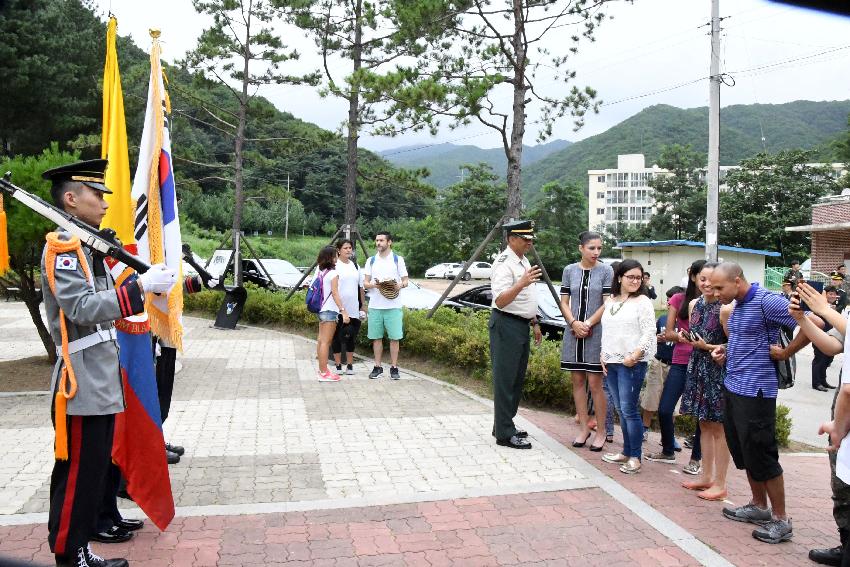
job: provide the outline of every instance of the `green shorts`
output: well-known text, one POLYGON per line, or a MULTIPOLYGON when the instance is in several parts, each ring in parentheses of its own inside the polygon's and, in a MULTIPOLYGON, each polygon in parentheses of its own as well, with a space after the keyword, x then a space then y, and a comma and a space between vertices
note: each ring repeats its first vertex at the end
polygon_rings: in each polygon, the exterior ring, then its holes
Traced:
POLYGON ((403 337, 403 313, 401 308, 392 308, 390 309, 369 309, 368 314, 367 335, 369 339, 374 340, 383 339, 385 333, 390 340, 401 340, 403 337))

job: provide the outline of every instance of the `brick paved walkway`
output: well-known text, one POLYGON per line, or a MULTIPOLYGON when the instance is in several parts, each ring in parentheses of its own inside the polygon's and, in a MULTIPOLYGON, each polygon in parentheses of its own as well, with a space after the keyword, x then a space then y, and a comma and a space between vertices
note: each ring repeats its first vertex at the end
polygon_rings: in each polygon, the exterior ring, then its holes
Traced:
MULTIPOLYGON (((637 477, 611 476, 595 454, 562 446, 574 436, 572 421, 549 413, 523 411, 535 449, 523 452, 497 447, 490 436, 491 410, 486 401, 414 372, 402 372, 402 381, 367 380, 365 364, 339 385, 315 382, 314 343, 294 336, 251 328, 223 332, 210 328, 208 321, 187 317, 186 349, 176 383, 172 413, 165 427, 168 439, 188 448, 182 462, 170 468, 178 516, 164 534, 148 524, 129 544, 95 546, 102 555, 130 557, 133 565, 591 565, 805 565, 808 545, 833 545, 826 461, 824 457, 790 457, 782 460, 788 471, 789 509, 795 520, 795 542, 773 547, 753 541, 746 526, 720 519, 718 503, 703 503, 677 486, 681 475, 651 464, 637 477)), ((0 554, 51 564, 45 529, 52 437, 45 395, 0 397, 0 442, 7 451, 0 463, 0 554)), ((30 356, 36 338, 20 303, 0 305, 0 357, 30 356)), ((729 496, 737 503, 745 492, 735 474, 729 496)), ((138 508, 127 508, 128 516, 139 516, 138 508)))

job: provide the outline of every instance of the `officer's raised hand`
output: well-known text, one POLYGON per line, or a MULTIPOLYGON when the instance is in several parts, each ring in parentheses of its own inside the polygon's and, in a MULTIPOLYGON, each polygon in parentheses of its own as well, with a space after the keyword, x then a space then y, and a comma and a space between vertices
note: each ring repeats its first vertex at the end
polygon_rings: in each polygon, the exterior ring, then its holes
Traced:
POLYGON ((530 285, 539 281, 542 272, 540 266, 533 266, 523 274, 522 278, 518 282, 522 288, 528 287, 530 285))
POLYGON ((168 292, 177 280, 177 275, 175 271, 164 264, 160 263, 151 266, 149 270, 139 276, 138 281, 142 288, 142 292, 159 294, 168 292))

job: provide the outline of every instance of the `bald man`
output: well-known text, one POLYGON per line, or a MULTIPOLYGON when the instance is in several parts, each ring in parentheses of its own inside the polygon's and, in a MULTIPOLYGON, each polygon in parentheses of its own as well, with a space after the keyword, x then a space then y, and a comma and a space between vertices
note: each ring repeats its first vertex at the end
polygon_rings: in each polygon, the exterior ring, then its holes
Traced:
POLYGON ((775 428, 778 379, 771 355, 787 359, 810 341, 800 332, 785 350, 770 348, 777 342, 780 327, 796 328, 797 322, 788 312, 789 301, 781 294, 770 292, 753 283, 748 283, 740 266, 732 262, 723 262, 712 272, 711 284, 722 304, 736 303, 728 322, 728 345, 719 347, 712 354, 715 359, 727 363, 724 384, 725 417, 724 428, 728 446, 736 467, 746 472, 752 495, 751 503, 735 508, 723 508, 723 515, 731 520, 756 524, 760 527, 752 532, 753 538, 772 544, 790 540, 793 534, 791 519, 786 515, 783 471, 780 465, 775 428))

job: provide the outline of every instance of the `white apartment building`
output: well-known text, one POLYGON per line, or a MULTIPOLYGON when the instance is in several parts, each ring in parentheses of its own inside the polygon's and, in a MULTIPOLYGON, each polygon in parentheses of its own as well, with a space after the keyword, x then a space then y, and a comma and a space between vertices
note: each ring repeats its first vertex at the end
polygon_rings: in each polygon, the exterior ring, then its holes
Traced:
POLYGON ((618 156, 616 169, 588 170, 589 187, 588 196, 589 222, 588 226, 592 229, 602 228, 605 224, 622 223, 636 224, 648 222, 654 211, 653 189, 647 183, 653 176, 670 173, 656 165, 646 168, 644 154, 627 154, 618 156))
MULTIPOLYGON (((670 174, 669 170, 661 168, 654 164, 650 167, 646 167, 644 154, 618 155, 617 169, 588 170, 589 189, 588 194, 588 208, 589 220, 588 225, 591 230, 602 230, 606 226, 618 223, 641 224, 648 222, 655 211, 653 189, 647 184, 654 176, 670 174)), ((720 187, 722 191, 727 172, 739 166, 720 166, 720 187)))

